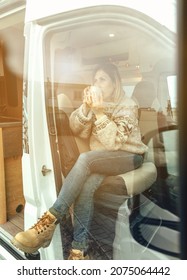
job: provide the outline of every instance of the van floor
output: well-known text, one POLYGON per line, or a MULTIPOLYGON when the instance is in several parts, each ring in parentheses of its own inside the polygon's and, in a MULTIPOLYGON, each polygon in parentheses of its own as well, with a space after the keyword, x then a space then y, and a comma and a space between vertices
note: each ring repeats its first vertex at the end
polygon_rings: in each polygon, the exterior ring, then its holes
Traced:
POLYGON ((5 224, 1 224, 0 227, 1 228, 3 229, 11 235, 14 236, 19 232, 23 230, 24 228, 24 211, 19 212, 21 213, 15 213, 17 214, 13 216, 9 218, 9 219, 5 224))
MULTIPOLYGON (((110 209, 96 208, 92 222, 89 234, 90 245, 89 254, 92 260, 113 260, 113 243, 115 235, 115 230, 116 212, 110 209)), ((71 218, 69 218, 61 227, 62 241, 64 254, 64 258, 67 259, 69 252, 71 248, 71 243, 73 238, 72 235, 72 229, 71 218)))

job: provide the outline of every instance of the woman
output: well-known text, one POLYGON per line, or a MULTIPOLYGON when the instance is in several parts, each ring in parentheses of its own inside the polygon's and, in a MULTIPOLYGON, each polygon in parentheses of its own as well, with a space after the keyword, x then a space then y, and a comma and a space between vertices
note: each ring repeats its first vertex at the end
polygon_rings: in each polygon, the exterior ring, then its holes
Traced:
POLYGON ((75 135, 84 138, 89 138, 90 144, 90 151, 81 154, 73 167, 65 179, 61 190, 56 201, 53 205, 39 220, 32 228, 24 232, 20 232, 13 238, 12 243, 24 252, 32 253, 42 247, 46 247, 50 244, 56 225, 66 214, 72 204, 74 205, 74 239, 72 243, 72 248, 68 259, 90 259, 87 253, 88 249, 88 234, 93 211, 93 199, 94 193, 106 176, 117 175, 124 173, 139 167, 143 161, 143 155, 148 148, 142 142, 137 117, 137 105, 129 98, 125 97, 121 84, 119 73, 115 65, 111 64, 105 64, 97 67, 93 75, 93 86, 87 87, 84 91, 83 104, 70 115, 70 126, 75 135))

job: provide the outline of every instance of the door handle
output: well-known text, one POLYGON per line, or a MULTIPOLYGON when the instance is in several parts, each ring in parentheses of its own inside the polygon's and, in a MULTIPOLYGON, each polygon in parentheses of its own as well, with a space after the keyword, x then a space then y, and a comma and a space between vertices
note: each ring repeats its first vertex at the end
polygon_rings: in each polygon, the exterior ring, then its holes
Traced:
POLYGON ((41 171, 43 176, 46 176, 47 174, 47 173, 51 172, 51 169, 46 169, 48 168, 44 165, 43 164, 42 169, 41 171))

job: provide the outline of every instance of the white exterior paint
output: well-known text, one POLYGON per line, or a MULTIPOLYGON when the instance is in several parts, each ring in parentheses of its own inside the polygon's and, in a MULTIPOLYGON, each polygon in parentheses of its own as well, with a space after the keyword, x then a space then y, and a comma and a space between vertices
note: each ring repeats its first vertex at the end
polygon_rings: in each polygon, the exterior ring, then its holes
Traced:
POLYGON ((72 0, 66 1, 52 0, 54 1, 48 0, 27 0, 26 17, 26 22, 35 20, 49 16, 78 9, 86 8, 87 7, 107 5, 122 6, 128 7, 139 11, 146 14, 167 27, 173 31, 176 31, 176 0, 118 0, 112 1, 114 0, 72 0))

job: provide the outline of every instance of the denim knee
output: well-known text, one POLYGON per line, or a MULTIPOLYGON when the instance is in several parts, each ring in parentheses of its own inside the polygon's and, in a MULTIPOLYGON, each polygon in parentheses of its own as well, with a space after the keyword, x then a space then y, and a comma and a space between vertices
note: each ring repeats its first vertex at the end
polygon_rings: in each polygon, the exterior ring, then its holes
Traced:
POLYGON ((90 165, 92 161, 91 157, 89 156, 89 152, 83 152, 85 153, 81 153, 78 158, 76 164, 82 168, 84 168, 88 170, 90 170, 90 165))
POLYGON ((138 154, 135 154, 134 157, 134 165, 135 169, 139 167, 143 164, 143 156, 138 154))

